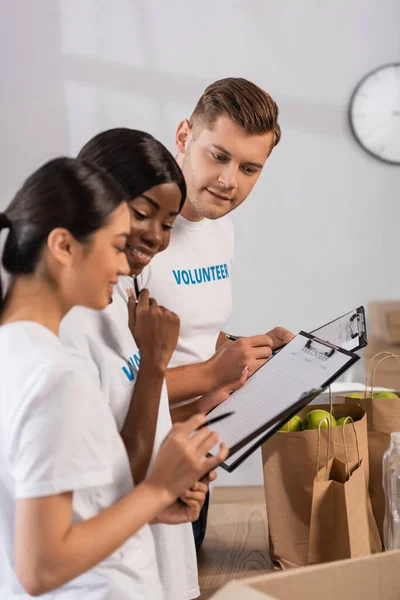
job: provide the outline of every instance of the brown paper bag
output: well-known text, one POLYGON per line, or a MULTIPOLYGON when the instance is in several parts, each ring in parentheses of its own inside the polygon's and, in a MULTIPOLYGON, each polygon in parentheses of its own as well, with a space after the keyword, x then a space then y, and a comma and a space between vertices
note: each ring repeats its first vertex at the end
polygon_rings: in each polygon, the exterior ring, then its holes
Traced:
MULTIPOLYGON (((327 459, 326 466, 318 470, 314 482, 310 526, 309 551, 308 555, 309 564, 313 564, 363 556, 371 554, 371 546, 380 544, 379 533, 373 516, 364 469, 363 461, 359 459, 355 462, 349 462, 347 456, 347 443, 345 437, 345 431, 349 428, 344 425, 340 427, 342 431, 344 449, 346 457, 345 463, 334 457, 327 459)), ((353 424, 355 440, 357 446, 357 435, 353 424)))
POLYGON ((369 483, 369 489, 374 516, 382 539, 383 539, 383 523, 385 508, 385 502, 382 484, 382 461, 383 455, 390 443, 390 432, 400 431, 400 399, 374 398, 375 375, 381 364, 390 359, 400 361, 400 356, 387 352, 383 352, 374 356, 371 360, 367 375, 365 398, 359 399, 345 397, 345 403, 357 403, 366 411, 367 419, 370 472, 369 483), (371 380, 370 392, 368 388, 368 380, 371 380))
MULTIPOLYGON (((279 432, 272 436, 262 447, 264 485, 269 528, 269 543, 271 559, 284 568, 308 565, 308 548, 313 486, 317 465, 317 446, 318 430, 295 432, 279 432)), ((360 457, 363 461, 366 480, 368 480, 368 457, 367 426, 365 412, 360 406, 354 405, 338 404, 333 406, 334 417, 351 416, 357 433, 360 457)), ((341 461, 345 460, 342 436, 340 426, 331 430, 331 454, 341 461)), ((350 439, 347 444, 349 461, 354 462, 358 460, 355 440, 350 439)), ((324 428, 321 432, 321 453, 326 453, 327 448, 328 430, 324 428)), ((320 408, 326 411, 327 405, 314 405, 299 412, 303 417, 309 410, 320 408)), ((375 552, 380 551, 381 546, 372 548, 375 552)))

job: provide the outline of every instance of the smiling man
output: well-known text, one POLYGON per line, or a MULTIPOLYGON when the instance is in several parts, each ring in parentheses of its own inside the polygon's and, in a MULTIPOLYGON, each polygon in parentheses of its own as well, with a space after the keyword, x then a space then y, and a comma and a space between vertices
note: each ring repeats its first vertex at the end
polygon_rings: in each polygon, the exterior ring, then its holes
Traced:
MULTIPOLYGON (((227 78, 211 84, 202 95, 191 117, 180 122, 176 133, 177 161, 183 171, 187 187, 187 197, 181 213, 175 221, 168 250, 155 257, 139 278, 139 286, 148 288, 152 296, 179 315, 181 324, 179 341, 167 374, 167 385, 171 405, 200 396, 218 387, 238 382, 245 367, 252 373, 270 357, 272 348, 278 347, 291 339, 291 334, 279 327, 269 333, 228 341, 222 330, 232 311, 231 275, 234 245, 233 226, 228 214, 245 201, 258 179, 270 154, 279 141, 281 134, 278 122, 278 107, 269 94, 250 81, 240 78, 227 78)), ((202 408, 195 401, 171 412, 173 419, 179 420, 202 408)), ((204 527, 200 527, 196 541, 198 549, 204 535, 204 527)))

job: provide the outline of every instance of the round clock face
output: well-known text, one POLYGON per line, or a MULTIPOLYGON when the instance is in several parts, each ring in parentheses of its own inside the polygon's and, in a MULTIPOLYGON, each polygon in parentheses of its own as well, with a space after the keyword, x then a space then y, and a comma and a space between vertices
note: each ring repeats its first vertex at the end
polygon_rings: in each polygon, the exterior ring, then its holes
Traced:
POLYGON ((364 77, 357 86, 351 98, 349 110, 349 118, 351 130, 359 144, 370 154, 380 160, 388 163, 400 165, 400 63, 394 63, 377 68, 364 77))

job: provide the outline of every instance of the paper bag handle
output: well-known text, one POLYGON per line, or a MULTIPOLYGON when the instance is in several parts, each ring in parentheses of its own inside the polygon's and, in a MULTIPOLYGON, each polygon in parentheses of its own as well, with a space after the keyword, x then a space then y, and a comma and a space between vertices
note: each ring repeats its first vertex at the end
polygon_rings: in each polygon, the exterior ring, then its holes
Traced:
POLYGON ((329 408, 330 418, 326 417, 320 421, 318 428, 318 439, 317 462, 317 475, 319 471, 320 455, 320 444, 321 424, 327 421, 328 423, 328 442, 327 447, 326 464, 327 467, 329 459, 330 441, 330 437, 331 433, 330 430, 332 426, 333 408, 333 398, 331 386, 329 386, 329 408))
POLYGON ((329 386, 329 410, 331 418, 332 418, 333 414, 333 399, 331 386, 329 386))
POLYGON ((367 371, 366 376, 364 395, 364 399, 367 397, 368 387, 368 380, 370 374, 371 376, 371 398, 374 399, 374 392, 375 378, 377 370, 380 364, 386 360, 394 358, 400 362, 400 356, 388 351, 384 351, 376 354, 370 359, 369 368, 367 371), (381 356, 383 356, 376 364, 372 370, 372 365, 374 360, 381 356))
MULTIPOLYGON (((358 461, 358 466, 361 464, 359 448, 358 438, 353 419, 352 417, 348 416, 345 420, 342 426, 342 434, 345 456, 346 472, 346 476, 349 480, 350 474, 348 452, 347 445, 345 437, 345 426, 348 419, 351 423, 353 428, 356 444, 357 453, 358 461)), ((329 458, 330 443, 331 427, 332 429, 331 421, 328 417, 324 417, 320 422, 318 428, 318 436, 317 459, 317 471, 316 476, 318 480, 318 474, 320 470, 320 443, 321 441, 320 437, 321 427, 324 422, 328 422, 328 439, 326 459, 326 467, 328 466, 329 458)))
POLYGON ((350 420, 353 428, 356 444, 357 453, 358 461, 358 466, 360 466, 361 462, 360 458, 358 438, 353 419, 352 417, 348 416, 345 420, 342 426, 342 434, 345 454, 346 466, 347 479, 349 479, 350 475, 349 463, 347 446, 345 438, 345 430, 346 420, 350 420))
POLYGON ((326 468, 328 465, 329 460, 330 438, 332 425, 331 414, 330 418, 326 417, 322 418, 318 426, 318 435, 317 458, 317 477, 318 479, 318 474, 320 470, 320 458, 321 426, 325 421, 328 423, 328 441, 327 445, 326 464, 326 468))

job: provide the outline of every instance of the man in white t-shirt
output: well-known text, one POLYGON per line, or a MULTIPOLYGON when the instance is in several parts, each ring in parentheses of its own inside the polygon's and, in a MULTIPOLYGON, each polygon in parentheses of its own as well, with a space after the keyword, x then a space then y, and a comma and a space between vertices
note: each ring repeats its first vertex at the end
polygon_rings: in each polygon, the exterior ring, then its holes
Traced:
MULTIPOLYGON (((183 209, 175 222, 169 248, 155 257, 138 278, 139 288, 149 288, 152 297, 179 315, 181 324, 179 341, 166 376, 170 405, 195 398, 219 386, 237 381, 247 366, 250 375, 271 356, 272 349, 281 346, 293 337, 289 332, 279 327, 268 333, 229 341, 222 330, 232 311, 232 293, 231 282, 234 241, 233 227, 228 213, 243 203, 253 188, 272 150, 280 139, 280 128, 277 121, 278 107, 269 95, 253 83, 241 78, 227 78, 211 84, 202 95, 190 119, 181 121, 176 132, 177 161, 183 170, 187 187, 187 197, 183 209)), ((195 401, 172 410, 172 419, 181 420, 197 410, 195 401)), ((207 504, 203 516, 194 526, 197 551, 204 539, 207 504)))

